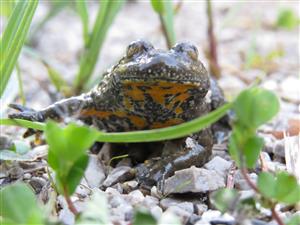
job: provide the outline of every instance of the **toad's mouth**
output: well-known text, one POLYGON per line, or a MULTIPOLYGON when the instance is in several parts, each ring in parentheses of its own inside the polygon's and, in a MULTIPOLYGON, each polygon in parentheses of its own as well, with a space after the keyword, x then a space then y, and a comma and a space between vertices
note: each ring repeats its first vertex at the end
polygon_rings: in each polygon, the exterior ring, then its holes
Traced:
POLYGON ((170 76, 144 76, 138 75, 140 76, 122 76, 120 81, 123 85, 132 84, 136 83, 137 84, 145 86, 161 85, 166 86, 172 86, 172 87, 176 86, 191 87, 191 86, 196 87, 203 87, 206 85, 207 81, 208 80, 204 80, 199 77, 195 76, 186 76, 182 77, 176 76, 168 77, 170 76))

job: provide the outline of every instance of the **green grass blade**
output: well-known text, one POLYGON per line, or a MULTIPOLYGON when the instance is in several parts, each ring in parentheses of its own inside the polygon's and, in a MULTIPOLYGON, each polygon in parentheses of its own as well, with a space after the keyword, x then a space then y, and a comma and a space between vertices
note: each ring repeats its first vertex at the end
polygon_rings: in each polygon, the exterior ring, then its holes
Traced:
POLYGON ((170 48, 174 45, 176 40, 175 35, 173 18, 174 16, 173 2, 171 1, 157 0, 151 0, 152 7, 155 12, 158 13, 161 24, 162 25, 163 33, 165 37, 168 47, 170 48))
MULTIPOLYGON (((206 127, 215 122, 225 115, 228 110, 232 107, 232 103, 228 103, 217 109, 213 111, 206 115, 182 124, 170 127, 150 130, 138 131, 125 132, 113 133, 106 133, 98 131, 99 135, 96 141, 103 142, 120 143, 141 142, 145 142, 158 141, 178 138, 183 137, 196 132, 206 127)), ((15 125, 40 130, 45 130, 45 123, 27 121, 18 119, 0 119, 0 125, 15 125)))
POLYGON ((174 25, 174 21, 173 17, 174 13, 173 5, 172 1, 164 1, 165 9, 165 14, 161 17, 163 17, 163 21, 165 25, 164 25, 166 29, 166 33, 167 33, 170 44, 169 48, 170 48, 174 45, 176 40, 175 39, 174 25))
POLYGON ((19 65, 20 64, 16 64, 16 72, 18 81, 19 93, 22 103, 22 105, 25 105, 26 104, 26 100, 23 88, 23 83, 21 75, 21 71, 19 65))
POLYGON ((126 1, 114 1, 102 0, 100 8, 95 23, 86 48, 81 60, 79 72, 75 80, 75 88, 77 93, 81 92, 82 89, 88 81, 91 76, 97 62, 98 56, 104 41, 109 27, 112 23, 117 13, 125 2, 126 1))
POLYGON ((85 45, 86 46, 87 46, 89 37, 89 19, 87 5, 85 0, 76 0, 76 7, 77 11, 80 16, 82 22, 83 28, 83 34, 85 45))
POLYGON ((2 96, 4 90, 16 63, 22 47, 24 43, 33 16, 36 8, 38 4, 38 0, 33 0, 29 1, 19 1, 16 6, 10 18, 7 26, 8 30, 6 29, 4 33, 0 42, 0 73, 1 77, 0 88, 0 96, 2 96), (11 25, 13 27, 8 27, 11 25))
POLYGON ((71 88, 68 84, 66 80, 63 77, 55 68, 50 65, 46 61, 42 60, 42 62, 46 68, 48 73, 48 75, 52 83, 55 87, 57 91, 61 93, 65 96, 67 97, 72 95, 73 94, 71 88))

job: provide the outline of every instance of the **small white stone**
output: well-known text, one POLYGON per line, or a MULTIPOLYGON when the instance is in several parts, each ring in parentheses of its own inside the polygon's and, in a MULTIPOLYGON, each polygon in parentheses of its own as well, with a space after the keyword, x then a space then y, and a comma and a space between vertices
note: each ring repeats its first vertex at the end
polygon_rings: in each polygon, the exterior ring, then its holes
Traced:
POLYGON ((84 176, 85 176, 87 183, 90 188, 96 188, 100 187, 103 182, 105 178, 105 174, 103 166, 95 155, 90 155, 89 160, 89 162, 84 176))
POLYGON ((166 210, 166 212, 170 212, 173 213, 178 216, 183 224, 186 224, 188 220, 191 215, 192 214, 183 209, 177 206, 172 206, 170 207, 166 210))
POLYGON ((196 204, 197 215, 201 215, 206 211, 208 210, 208 206, 205 204, 196 204))
POLYGON ((144 201, 145 198, 143 194, 140 190, 135 190, 131 192, 127 195, 124 195, 124 199, 132 205, 134 206, 144 201))
POLYGON ((150 210, 151 215, 157 220, 159 220, 162 215, 163 211, 160 207, 156 205, 156 206, 151 207, 150 210))
POLYGON ((159 204, 159 200, 156 198, 152 196, 147 195, 144 199, 142 203, 142 205, 146 206, 147 208, 151 208, 151 207, 159 204))
POLYGON ((192 166, 191 168, 180 170, 175 172, 175 175, 169 178, 165 182, 165 193, 183 193, 190 192, 199 193, 216 190, 217 189, 225 186, 225 181, 223 177, 213 170, 209 170, 192 166))
POLYGON ((232 163, 218 156, 214 157, 214 158, 204 165, 204 169, 205 168, 209 170, 213 170, 220 174, 221 176, 225 177, 232 164, 232 163))

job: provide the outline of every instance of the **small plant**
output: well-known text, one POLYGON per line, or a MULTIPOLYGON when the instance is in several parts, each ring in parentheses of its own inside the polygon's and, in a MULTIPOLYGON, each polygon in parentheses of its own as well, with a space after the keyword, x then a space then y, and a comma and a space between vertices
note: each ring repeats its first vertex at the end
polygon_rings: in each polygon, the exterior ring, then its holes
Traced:
POLYGON ((47 142, 49 146, 48 161, 49 165, 55 172, 55 185, 57 189, 60 194, 64 195, 67 202, 70 210, 75 214, 77 214, 77 211, 69 197, 74 193, 74 192, 79 183, 82 178, 88 163, 88 159, 87 150, 96 140, 97 134, 94 130, 86 127, 80 127, 74 124, 70 124, 64 128, 59 127, 56 123, 49 121, 46 126, 45 133, 47 142))
MULTIPOLYGON (((236 120, 234 124, 232 134, 229 143, 229 153, 240 169, 248 185, 254 190, 258 197, 253 202, 252 207, 257 210, 255 206, 255 201, 261 202, 262 206, 270 209, 273 217, 280 225, 284 224, 278 215, 275 209, 278 203, 294 204, 300 201, 300 187, 295 177, 284 172, 280 172, 274 175, 270 173, 264 172, 260 173, 259 175, 257 184, 252 182, 248 175, 247 170, 255 167, 260 152, 264 144, 263 139, 256 134, 257 128, 268 121, 278 113, 279 109, 279 102, 277 98, 272 92, 255 87, 244 91, 234 100, 233 109, 236 115, 236 120)), ((213 201, 215 205, 220 211, 224 212, 232 210, 230 206, 234 208, 244 208, 246 202, 249 206, 249 201, 239 201, 237 191, 230 189, 224 189, 216 192, 213 196, 213 201)))
POLYGON ((282 9, 279 14, 277 19, 276 26, 280 28, 282 28, 289 29, 289 30, 293 29, 298 26, 300 21, 296 14, 290 9, 282 9))
POLYGON ((43 220, 44 220, 42 211, 40 207, 38 206, 37 201, 33 192, 27 184, 21 183, 16 183, 5 187, 0 190, 0 203, 1 207, 0 214, 0 223, 3 224, 44 224, 43 220))

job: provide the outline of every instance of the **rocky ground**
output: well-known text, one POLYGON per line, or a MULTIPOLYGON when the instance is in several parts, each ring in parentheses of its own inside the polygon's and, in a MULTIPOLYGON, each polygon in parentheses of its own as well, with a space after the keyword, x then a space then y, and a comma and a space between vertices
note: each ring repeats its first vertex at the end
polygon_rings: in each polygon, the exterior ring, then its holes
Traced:
MULTIPOLYGON (((220 63, 222 75, 218 82, 228 100, 233 99, 236 94, 259 79, 261 86, 275 92, 281 100, 281 111, 274 120, 260 128, 259 133, 266 141, 258 166, 270 171, 287 170, 300 179, 300 166, 299 132, 300 122, 299 105, 300 101, 299 56, 299 27, 291 30, 282 29, 275 26, 278 15, 282 8, 290 8, 296 12, 300 5, 295 1, 279 2, 275 1, 249 2, 237 1, 228 3, 216 1, 214 5, 215 31, 217 37, 220 63)), ((106 186, 104 192, 107 197, 110 219, 113 224, 129 224, 133 216, 134 208, 145 207, 158 220, 172 212, 178 216, 183 224, 209 224, 209 221, 224 221, 230 224, 239 217, 227 214, 222 215, 209 204, 209 193, 221 187, 236 187, 242 196, 251 196, 253 193, 230 158, 226 141, 214 145, 211 159, 201 168, 194 167, 176 172, 174 176, 166 180, 165 186, 166 194, 162 195, 154 186, 147 195, 138 189, 138 183, 134 180, 120 182, 121 178, 130 172, 131 167, 124 163, 108 172, 96 154, 90 154, 90 161, 83 180, 72 199, 79 211, 83 209, 84 204, 92 193, 100 191, 99 187, 106 186), (172 188, 186 182, 187 178, 190 182, 179 189, 172 188)), ((165 48, 165 42, 160 30, 159 18, 153 12, 149 3, 141 1, 135 1, 125 5, 109 32, 100 56, 95 75, 95 79, 105 70, 115 63, 124 52, 127 44, 136 39, 147 39, 159 48, 165 48)), ((78 56, 83 44, 79 17, 71 10, 64 10, 45 24, 45 26, 34 35, 34 47, 37 52, 51 60, 58 70, 71 82, 78 68, 78 56)), ((53 191, 50 187, 48 174, 46 172, 47 145, 38 145, 17 160, 2 164, 0 168, 0 181, 1 185, 17 180, 24 180, 30 184, 42 202, 56 198, 56 216, 66 224, 74 224, 74 218, 62 196, 53 197, 53 191)), ((60 96, 53 95, 54 88, 49 81, 47 71, 41 62, 24 51, 19 61, 28 106, 37 109, 47 106, 60 96)), ((200 53, 199 59, 207 66, 207 60, 204 53, 207 48, 205 1, 186 1, 181 7, 175 19, 175 28, 178 42, 186 40, 196 44, 200 53)), ((20 141, 24 129, 13 127, 1 127, 1 147, 13 141, 20 141)), ((15 79, 11 79, 1 104, 1 116, 6 117, 7 109, 4 103, 15 102, 18 90, 15 79)), ((271 213, 265 209, 264 213, 252 220, 253 224, 277 224, 269 218, 271 213)), ((41 3, 33 22, 38 23, 49 8, 46 3, 41 3)), ((295 209, 284 211, 280 216, 284 218, 300 212, 295 209)), ((95 17, 97 6, 94 2, 89 4, 91 18, 95 17)), ((255 169, 249 175, 254 182, 258 176, 255 169)), ((110 144, 104 144, 101 148, 107 148, 110 144)), ((33 139, 27 139, 28 144, 33 139)))

